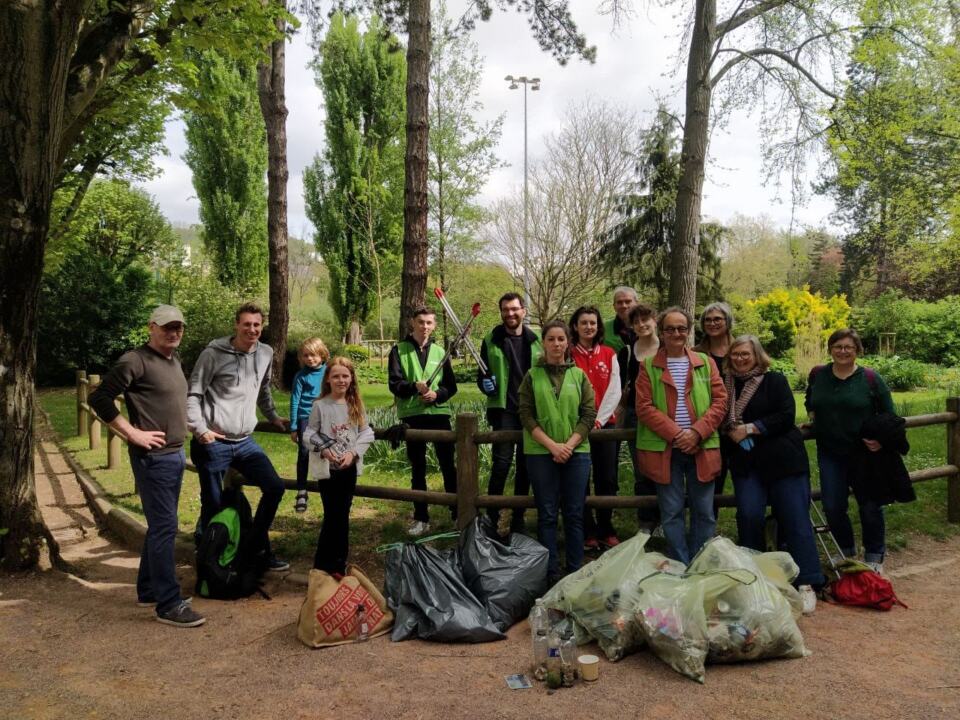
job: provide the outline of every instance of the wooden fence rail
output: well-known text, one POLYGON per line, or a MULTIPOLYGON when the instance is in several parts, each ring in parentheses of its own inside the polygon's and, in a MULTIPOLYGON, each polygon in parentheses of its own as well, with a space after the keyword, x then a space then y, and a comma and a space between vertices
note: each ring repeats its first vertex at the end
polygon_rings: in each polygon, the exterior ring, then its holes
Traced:
MULTIPOLYGON (((452 442, 456 444, 457 493, 424 491, 375 485, 356 485, 355 496, 403 502, 423 501, 429 504, 456 507, 458 511, 458 527, 463 528, 473 520, 479 509, 495 507, 506 508, 531 508, 535 506, 533 497, 500 496, 480 494, 479 461, 479 446, 496 442, 519 442, 523 438, 520 430, 478 431, 478 416, 474 413, 460 413, 455 418, 453 431, 408 429, 406 439, 430 442, 452 442)), ((947 478, 947 521, 960 524, 960 398, 952 397, 946 399, 946 411, 906 417, 907 428, 945 425, 947 434, 946 464, 912 471, 909 478, 915 483, 947 478)), ((88 434, 90 450, 99 448, 103 423, 88 404, 89 394, 101 382, 99 377, 78 369, 76 378, 77 435, 88 434)), ((586 502, 587 507, 620 509, 657 506, 656 496, 589 496, 586 502)), ((107 425, 108 439, 107 468, 116 468, 120 461, 120 445, 126 439, 107 425)), ((627 441, 636 431, 628 429, 592 430, 589 439, 605 441, 627 441)), ((255 429, 259 432, 285 433, 271 423, 260 422, 255 429)), ((735 506, 735 495, 724 495, 717 498, 719 506, 735 506)), ((296 489, 296 479, 283 478, 286 489, 296 489)), ((385 442, 385 429, 376 429, 376 441, 385 442)), ((317 481, 308 481, 307 490, 319 490, 317 481)), ((803 429, 804 440, 811 440, 809 430, 803 429)), ((188 462, 187 469, 196 473, 196 468, 188 462)), ((819 491, 814 491, 814 498, 819 500, 819 491)), ((122 398, 116 398, 118 409, 122 398)))

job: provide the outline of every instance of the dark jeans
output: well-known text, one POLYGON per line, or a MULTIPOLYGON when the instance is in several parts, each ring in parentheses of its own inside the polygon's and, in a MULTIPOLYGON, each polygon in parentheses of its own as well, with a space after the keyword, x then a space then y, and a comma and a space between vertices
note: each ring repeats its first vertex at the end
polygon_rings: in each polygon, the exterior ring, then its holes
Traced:
MULTIPOLYGON (((633 437, 627 444, 634 473, 634 496, 657 496, 656 483, 641 474, 636 449, 636 438, 635 433, 633 437)), ((648 533, 660 524, 660 514, 659 507, 655 506, 637 508, 638 529, 648 533)), ((624 427, 636 430, 637 425, 637 419, 634 407, 629 407, 624 418, 624 427)), ((618 457, 619 455, 619 442, 618 444, 618 457)))
POLYGON ((765 524, 766 507, 769 502, 777 522, 778 537, 799 567, 799 574, 795 582, 799 585, 807 584, 819 587, 825 584, 809 514, 810 492, 810 481, 808 473, 793 475, 768 481, 754 471, 743 475, 731 474, 737 501, 737 512, 738 544, 761 552, 766 551, 765 524))
MULTIPOLYGON (((827 522, 842 552, 849 557, 856 556, 856 546, 852 524, 848 515, 848 501, 850 489, 848 467, 850 460, 848 456, 838 455, 818 450, 817 457, 820 474, 821 494, 823 507, 827 522)), ((864 561, 882 563, 885 555, 885 523, 883 507, 874 501, 858 498, 858 502, 864 548, 864 561)))
POLYGON ((136 489, 140 497, 147 524, 147 530, 144 540, 137 579, 137 591, 138 601, 155 601, 157 614, 166 612, 178 606, 182 599, 179 582, 176 577, 174 545, 178 527, 177 509, 185 464, 185 453, 181 450, 173 453, 157 454, 130 452, 130 461, 135 480, 136 489))
POLYGON ((319 481, 321 499, 323 506, 323 519, 314 560, 314 568, 325 571, 330 574, 338 573, 345 574, 349 548, 349 515, 357 480, 357 469, 355 464, 345 470, 332 470, 329 479, 319 481))
MULTIPOLYGON (((407 440, 406 445, 407 456, 411 466, 411 487, 415 490, 427 490, 426 473, 427 468, 426 457, 427 443, 407 440)), ((433 443, 443 478, 444 488, 447 493, 457 493, 457 484, 454 443, 450 442, 433 443)), ((428 429, 451 430, 449 415, 415 415, 401 420, 413 429, 428 429)), ((414 520, 429 522, 428 504, 424 502, 414 502, 414 520)), ((456 507, 451 512, 456 518, 456 507)))
POLYGON ((198 533, 202 533, 212 517, 221 509, 221 498, 223 478, 231 467, 240 473, 248 483, 256 484, 261 488, 262 496, 255 513, 253 521, 254 531, 259 549, 270 551, 269 537, 268 533, 283 495, 284 489, 283 483, 265 452, 250 436, 235 442, 217 441, 204 445, 195 439, 191 440, 191 458, 197 469, 200 483, 201 511, 198 533))
MULTIPOLYGON (((598 441, 590 440, 590 452, 594 492, 595 496, 616 496, 618 489, 618 443, 607 441, 598 441)), ((584 530, 586 536, 603 539, 616 534, 612 523, 613 509, 596 509, 596 521, 593 510, 585 509, 584 514, 584 530)), ((613 425, 608 423, 607 428, 612 429, 613 425)), ((590 494, 588 485, 586 494, 590 494)))
MULTIPOLYGON (((529 478, 523 450, 522 442, 501 442, 492 444, 492 456, 491 469, 487 492, 492 495, 499 495, 503 494, 511 464, 516 458, 514 490, 514 496, 528 496, 530 487, 529 478)), ((522 430, 518 414, 499 409, 489 409, 486 414, 492 430, 522 430)), ((524 509, 518 508, 512 511, 511 530, 520 531, 524 528, 524 509)), ((489 508, 488 512, 495 525, 499 521, 500 508, 489 508)))
POLYGON ((306 485, 308 477, 309 461, 309 452, 303 445, 303 435, 307 419, 305 418, 298 421, 297 438, 297 446, 298 450, 296 466, 296 486, 298 491, 306 490, 306 485))
POLYGON ((559 576, 559 562, 557 538, 558 510, 563 512, 566 570, 573 573, 583 565, 584 549, 583 510, 590 470, 590 456, 586 453, 575 453, 566 463, 557 464, 550 455, 526 455, 526 461, 536 503, 538 516, 537 521, 538 541, 549 550, 548 577, 559 576))
POLYGON ((695 458, 674 448, 671 455, 671 480, 669 484, 657 484, 657 492, 664 534, 670 546, 670 553, 673 558, 687 564, 715 533, 716 523, 713 504, 713 481, 703 483, 698 480, 695 458), (686 508, 689 503, 690 511, 690 527, 688 532, 686 528, 686 508))

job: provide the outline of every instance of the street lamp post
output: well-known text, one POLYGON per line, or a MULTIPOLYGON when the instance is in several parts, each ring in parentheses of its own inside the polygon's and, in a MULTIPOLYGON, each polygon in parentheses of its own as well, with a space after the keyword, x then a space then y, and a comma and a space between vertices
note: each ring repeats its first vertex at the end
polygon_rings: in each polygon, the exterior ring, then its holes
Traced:
POLYGON ((524 183, 523 206, 524 213, 523 232, 523 261, 525 305, 529 308, 530 304, 529 252, 528 217, 528 164, 527 117, 527 87, 532 91, 540 90, 540 79, 523 76, 515 77, 511 75, 506 75, 505 80, 510 83, 509 90, 518 89, 521 83, 524 89, 524 183))

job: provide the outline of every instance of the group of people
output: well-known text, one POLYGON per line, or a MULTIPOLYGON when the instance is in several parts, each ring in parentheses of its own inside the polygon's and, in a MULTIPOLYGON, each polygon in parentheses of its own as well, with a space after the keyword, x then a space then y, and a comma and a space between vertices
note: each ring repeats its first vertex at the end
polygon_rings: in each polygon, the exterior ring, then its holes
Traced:
MULTIPOLYGON (((595 496, 617 495, 619 442, 589 438, 590 430, 615 427, 635 429, 630 445, 636 494, 656 496, 656 503, 638 509, 639 528, 649 533, 660 527, 672 557, 687 563, 716 531, 715 497, 730 472, 736 497, 739 543, 763 551, 766 507, 771 506, 778 525, 778 543, 794 557, 801 571, 796 581, 809 613, 816 604, 815 590, 824 583, 809 515, 810 473, 789 382, 775 370, 755 335, 733 336, 733 313, 725 303, 710 303, 700 316, 701 343, 690 348, 694 317, 676 306, 658 313, 628 287, 614 291, 612 321, 605 323, 597 307, 580 306, 568 321, 547 321, 537 335, 527 324, 523 296, 510 292, 499 298, 500 323, 484 336, 480 353, 488 369, 477 376, 492 430, 522 430, 522 441, 494 443, 488 493, 502 496, 511 465, 515 463, 515 495, 535 495, 538 540, 548 549, 551 581, 562 576, 558 546, 559 517, 563 518, 565 571, 578 570, 587 551, 619 544, 610 508, 586 509, 591 477, 595 496)), ((205 622, 181 593, 175 574, 173 551, 188 429, 191 457, 199 474, 201 505, 198 535, 220 508, 224 477, 231 467, 262 490, 253 521, 255 549, 269 570, 290 567, 271 551, 269 531, 285 488, 268 456, 253 437, 257 410, 298 444, 296 512, 307 510, 307 476, 318 479, 324 517, 313 566, 334 575, 346 572, 350 508, 364 452, 373 440, 351 360, 331 356, 320 338, 308 338, 299 348, 300 369, 293 381, 289 421, 279 417, 270 390, 273 349, 260 341, 265 314, 252 302, 236 310, 234 335, 212 341, 201 353, 187 380, 176 353, 186 326, 178 308, 162 304, 150 315, 148 343, 123 355, 89 400, 95 412, 127 439, 133 472, 148 526, 137 581, 138 603, 154 606, 158 621, 191 628, 205 622), (112 399, 123 393, 130 419, 120 414, 112 399)), ((861 427, 874 413, 893 410, 889 391, 878 374, 855 363, 863 345, 854 329, 835 331, 828 342, 832 362, 811 372, 805 401, 816 439, 825 514, 844 555, 854 555, 856 547, 847 510, 853 456, 882 449, 876 440, 860 438, 861 427)), ((450 400, 458 389, 447 352, 432 340, 437 314, 422 306, 410 312, 410 333, 389 352, 388 382, 401 421, 409 428, 450 430, 450 400)), ((866 562, 881 570, 885 551, 883 505, 858 495, 866 562)), ((406 440, 413 489, 426 490, 426 442, 406 440)), ((456 492, 457 477, 452 443, 434 443, 446 492, 456 492)), ((415 502, 408 534, 419 537, 431 529, 427 502, 415 502)), ((509 530, 524 531, 524 510, 513 509, 509 530)), ((489 511, 496 525, 501 512, 489 511)))

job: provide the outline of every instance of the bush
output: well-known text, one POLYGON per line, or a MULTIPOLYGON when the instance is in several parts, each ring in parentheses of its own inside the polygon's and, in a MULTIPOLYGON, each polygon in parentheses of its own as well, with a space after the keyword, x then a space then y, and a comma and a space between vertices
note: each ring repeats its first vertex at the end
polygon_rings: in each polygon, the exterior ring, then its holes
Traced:
POLYGON ((194 275, 190 282, 177 289, 173 302, 183 312, 186 326, 180 349, 181 360, 186 372, 189 373, 198 356, 211 340, 232 334, 235 322, 234 318, 237 307, 247 299, 234 290, 225 287, 210 274, 201 271, 194 275))
POLYGON ((862 307, 856 315, 857 324, 866 345, 871 351, 879 351, 880 333, 895 333, 895 351, 898 356, 923 362, 952 366, 960 364, 960 324, 956 321, 960 314, 960 296, 950 296, 935 302, 917 301, 904 298, 895 291, 889 291, 862 307))
POLYGON ((891 390, 905 391, 924 386, 927 378, 927 369, 924 364, 912 359, 895 356, 884 357, 880 356, 867 356, 858 361, 864 366, 873 368, 883 379, 891 390))
POLYGON ((475 383, 477 375, 477 370, 476 366, 461 363, 459 364, 453 365, 453 372, 457 383, 475 383))
POLYGON ((807 287, 801 288, 779 288, 746 304, 759 312, 761 330, 758 334, 761 338, 770 337, 770 341, 764 341, 765 348, 770 356, 783 357, 795 346, 798 334, 806 326, 818 326, 824 341, 834 330, 848 326, 850 310, 844 294, 825 298, 818 293, 811 293, 807 287))
POLYGON ((797 371, 792 360, 788 358, 772 359, 771 362, 770 370, 782 373, 786 378, 791 386, 794 390, 803 391, 806 387, 806 376, 802 376, 797 371))
POLYGON ((340 354, 344 355, 357 365, 362 365, 367 363, 370 358, 370 353, 369 349, 362 345, 344 344, 339 350, 340 354))

